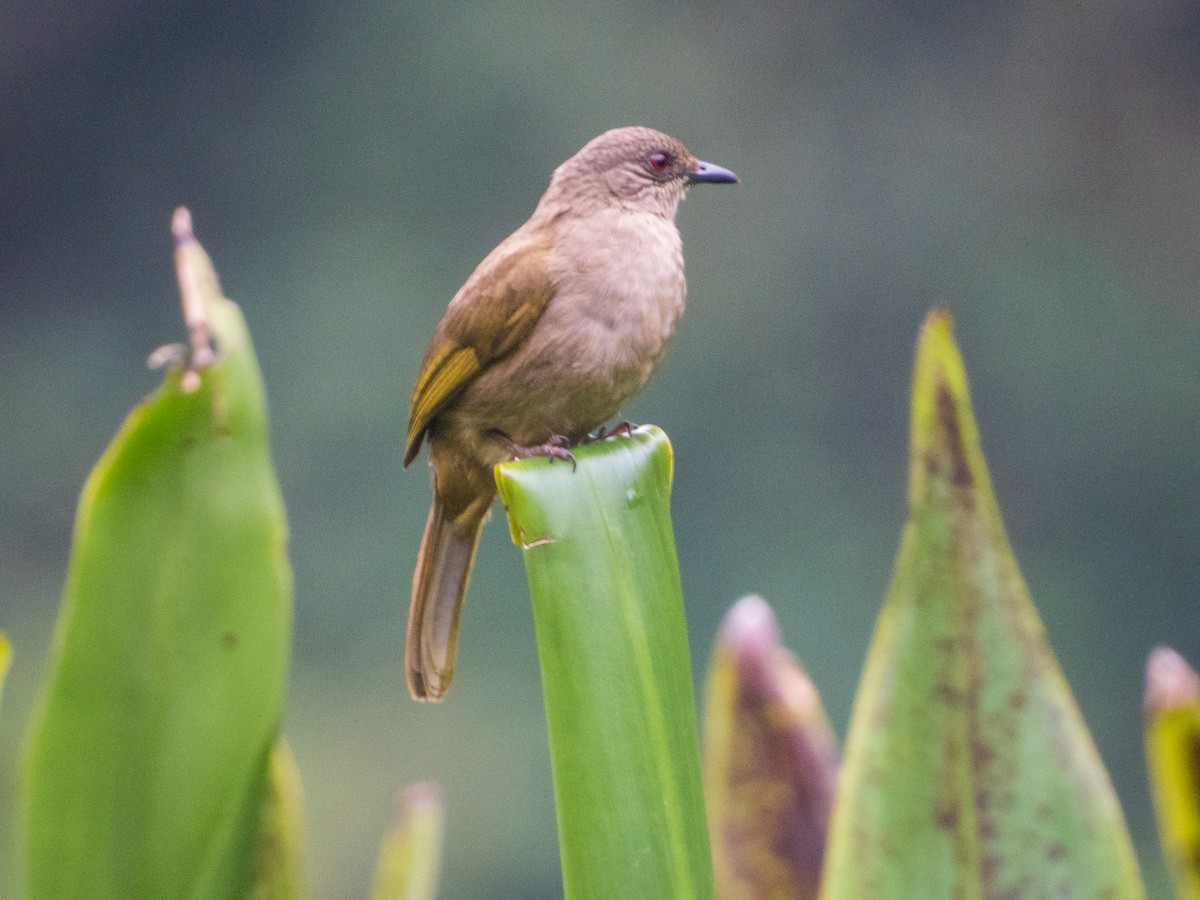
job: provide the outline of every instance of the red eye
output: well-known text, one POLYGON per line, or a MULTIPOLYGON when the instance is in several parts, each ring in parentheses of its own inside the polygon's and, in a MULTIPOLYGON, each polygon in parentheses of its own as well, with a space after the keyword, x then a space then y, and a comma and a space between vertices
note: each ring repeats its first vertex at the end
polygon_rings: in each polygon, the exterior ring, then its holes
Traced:
POLYGON ((657 151, 649 154, 647 158, 647 162, 652 169, 656 171, 662 171, 666 169, 670 161, 670 157, 665 152, 657 151))

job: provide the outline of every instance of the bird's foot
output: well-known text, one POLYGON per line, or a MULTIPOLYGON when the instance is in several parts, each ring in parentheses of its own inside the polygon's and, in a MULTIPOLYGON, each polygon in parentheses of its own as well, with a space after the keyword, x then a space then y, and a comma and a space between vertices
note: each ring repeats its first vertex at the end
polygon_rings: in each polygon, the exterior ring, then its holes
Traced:
POLYGON ((597 432, 587 435, 581 443, 592 443, 608 438, 626 436, 630 435, 637 426, 626 420, 622 420, 610 430, 605 425, 601 425, 597 432))
POLYGON ((488 433, 490 438, 501 446, 515 459, 523 459, 535 457, 546 457, 551 461, 558 459, 569 461, 574 472, 577 466, 576 460, 568 448, 573 445, 571 439, 564 435, 551 435, 544 443, 530 446, 520 444, 514 441, 506 434, 498 430, 493 430, 488 433))

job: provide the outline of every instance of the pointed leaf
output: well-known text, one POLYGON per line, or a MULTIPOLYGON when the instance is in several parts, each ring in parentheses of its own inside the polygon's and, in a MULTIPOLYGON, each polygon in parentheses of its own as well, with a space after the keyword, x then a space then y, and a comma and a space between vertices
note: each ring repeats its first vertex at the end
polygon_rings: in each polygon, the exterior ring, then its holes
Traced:
POLYGON ((432 900, 436 898, 441 865, 444 824, 444 803, 440 787, 435 783, 430 782, 412 785, 405 789, 398 799, 398 821, 396 827, 386 834, 382 841, 370 900, 432 900))
POLYGON ((758 596, 741 598, 727 614, 716 643, 709 674, 705 737, 705 787, 718 898, 781 897, 808 900, 818 894, 838 771, 838 746, 815 687, 797 660, 780 644, 778 627, 772 609, 758 596))
POLYGON ((712 898, 711 862, 701 787, 699 749, 684 609, 669 508, 672 453, 665 434, 647 426, 625 438, 605 440, 574 449, 578 467, 536 458, 497 466, 497 480, 515 541, 523 551, 532 598, 547 715, 565 892, 567 899, 618 896, 625 898, 712 898))
POLYGON ((300 900, 309 896, 304 868, 304 836, 303 793, 299 770, 289 744, 281 738, 272 750, 268 773, 268 787, 263 809, 255 870, 255 883, 251 896, 255 900, 300 900))
POLYGON ((952 338, 949 315, 936 310, 926 321, 918 350, 913 395, 909 512, 889 596, 881 614, 853 714, 831 835, 824 898, 1142 897, 1143 891, 1134 854, 1111 784, 1054 657, 1009 546, 983 458, 962 363, 952 338))
POLYGON ((216 364, 171 373, 157 392, 132 412, 86 482, 77 513, 71 558, 47 679, 26 740, 19 821, 29 898, 244 897, 252 880, 269 757, 278 729, 287 668, 291 600, 284 511, 268 449, 264 392, 244 322, 237 306, 221 297, 210 262, 189 230, 177 227, 177 263, 197 364, 206 345, 196 315, 205 316, 221 348, 216 364))
POLYGON ((1147 663, 1145 699, 1147 763, 1164 855, 1171 873, 1179 900, 1197 900, 1200 896, 1200 677, 1176 651, 1163 647, 1152 652, 1147 663))
POLYGON ((0 698, 2 698, 4 684, 6 675, 11 663, 11 645, 6 635, 0 631, 0 698))

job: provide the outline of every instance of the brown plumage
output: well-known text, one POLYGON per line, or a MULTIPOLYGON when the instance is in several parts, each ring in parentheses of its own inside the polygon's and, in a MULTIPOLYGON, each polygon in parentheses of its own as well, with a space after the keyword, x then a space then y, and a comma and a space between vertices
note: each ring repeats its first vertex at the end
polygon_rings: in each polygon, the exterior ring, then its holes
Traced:
POLYGON ((487 255, 451 301, 426 352, 412 397, 404 465, 412 463, 425 439, 429 443, 434 494, 414 576, 406 652, 409 690, 417 700, 441 700, 452 678, 459 617, 483 523, 496 494, 493 465, 519 454, 553 452, 550 443, 575 443, 616 414, 621 404, 637 393, 660 362, 683 309, 686 290, 681 241, 673 218, 689 184, 736 182, 733 172, 697 160, 680 142, 651 128, 614 128, 591 141, 558 168, 531 218, 487 255))

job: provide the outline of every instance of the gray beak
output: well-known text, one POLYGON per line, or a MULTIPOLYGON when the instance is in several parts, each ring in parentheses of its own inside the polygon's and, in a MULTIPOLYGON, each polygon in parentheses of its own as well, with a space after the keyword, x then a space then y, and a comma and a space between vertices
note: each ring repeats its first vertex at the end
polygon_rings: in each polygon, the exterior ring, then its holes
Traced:
POLYGON ((735 173, 725 168, 711 163, 699 161, 695 171, 688 176, 686 184, 690 185, 701 183, 739 183, 739 178, 735 173))

